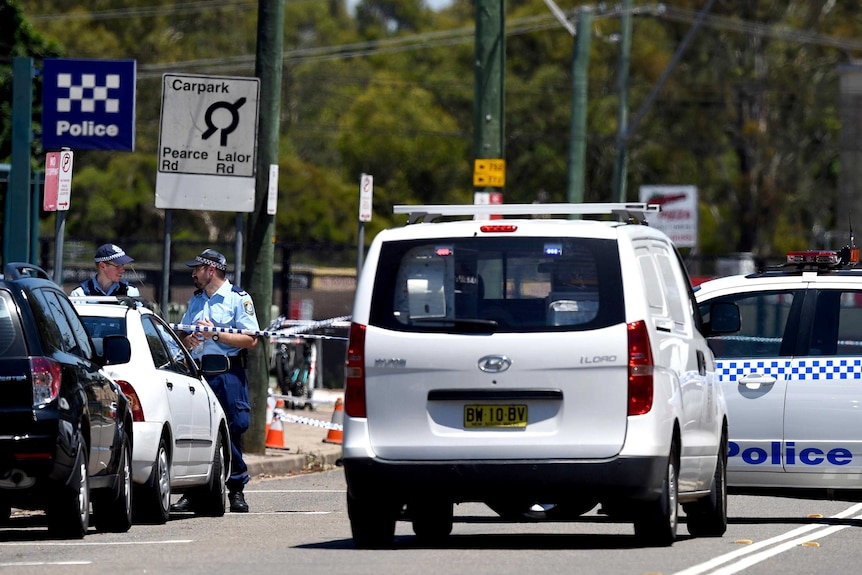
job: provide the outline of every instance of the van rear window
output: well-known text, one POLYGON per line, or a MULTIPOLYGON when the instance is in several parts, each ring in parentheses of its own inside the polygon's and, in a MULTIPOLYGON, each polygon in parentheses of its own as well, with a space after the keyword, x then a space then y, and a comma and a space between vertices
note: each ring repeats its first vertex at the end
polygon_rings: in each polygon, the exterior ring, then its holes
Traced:
POLYGON ((371 309, 371 324, 400 331, 487 332, 526 332, 594 329, 625 321, 619 258, 616 241, 584 238, 496 237, 492 238, 460 238, 388 242, 382 247, 371 309))

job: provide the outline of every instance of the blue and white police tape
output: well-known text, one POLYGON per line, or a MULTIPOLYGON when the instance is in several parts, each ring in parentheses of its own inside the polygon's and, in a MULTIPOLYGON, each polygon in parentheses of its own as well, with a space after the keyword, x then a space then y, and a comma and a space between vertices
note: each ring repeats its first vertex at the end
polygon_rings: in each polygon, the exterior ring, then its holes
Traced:
POLYGON ((346 340, 346 337, 303 333, 316 329, 333 326, 337 322, 345 321, 351 316, 345 316, 340 318, 335 318, 313 322, 295 328, 282 330, 256 330, 226 327, 194 325, 175 323, 169 324, 172 329, 189 333, 209 332, 224 333, 234 333, 254 336, 255 337, 296 337, 305 338, 346 340))
POLYGON ((281 394, 269 393, 268 397, 276 399, 280 399, 297 403, 311 404, 315 406, 326 405, 335 405, 337 398, 317 399, 301 396, 296 396, 288 394, 281 394))
POLYGON ((277 413, 274 417, 277 417, 282 421, 318 427, 330 430, 343 431, 343 425, 335 422, 329 422, 313 418, 297 416, 290 414, 277 413))

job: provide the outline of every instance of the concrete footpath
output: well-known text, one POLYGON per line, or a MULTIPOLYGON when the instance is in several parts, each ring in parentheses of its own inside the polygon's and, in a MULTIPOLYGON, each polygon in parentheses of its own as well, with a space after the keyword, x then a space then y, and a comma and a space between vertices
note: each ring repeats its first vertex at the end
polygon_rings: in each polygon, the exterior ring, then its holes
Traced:
POLYGON ((267 438, 265 455, 246 453, 244 457, 252 480, 278 476, 327 470, 336 467, 342 452, 340 424, 344 413, 335 414, 335 404, 338 399, 343 400, 343 390, 316 389, 308 403, 275 396, 281 400, 275 410, 278 420, 271 423, 267 438), (282 429, 280 447, 277 427, 280 422, 282 429))

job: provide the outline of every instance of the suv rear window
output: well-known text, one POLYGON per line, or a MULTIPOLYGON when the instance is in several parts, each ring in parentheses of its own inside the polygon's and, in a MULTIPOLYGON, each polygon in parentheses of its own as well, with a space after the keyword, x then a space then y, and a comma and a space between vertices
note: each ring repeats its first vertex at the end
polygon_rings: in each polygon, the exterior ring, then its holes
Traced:
POLYGON ((569 331, 604 327, 624 321, 623 293, 617 243, 611 240, 577 238, 495 237, 491 238, 459 238, 387 242, 382 248, 371 310, 371 324, 399 331, 504 332, 569 331))
POLYGON ((19 357, 27 355, 24 344, 24 339, 18 336, 20 332, 17 314, 16 307, 9 292, 4 290, 0 292, 0 357, 19 357))

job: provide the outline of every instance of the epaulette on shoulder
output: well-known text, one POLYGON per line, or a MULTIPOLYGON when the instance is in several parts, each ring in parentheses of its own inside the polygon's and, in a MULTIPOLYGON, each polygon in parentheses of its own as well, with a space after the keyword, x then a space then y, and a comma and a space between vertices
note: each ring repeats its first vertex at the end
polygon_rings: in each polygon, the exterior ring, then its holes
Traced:
POLYGON ((196 296, 201 295, 203 293, 203 289, 198 289, 197 291, 196 289, 193 295, 196 296))
POLYGON ((242 296, 248 295, 246 291, 244 291, 241 287, 234 285, 232 287, 232 291, 242 296))

